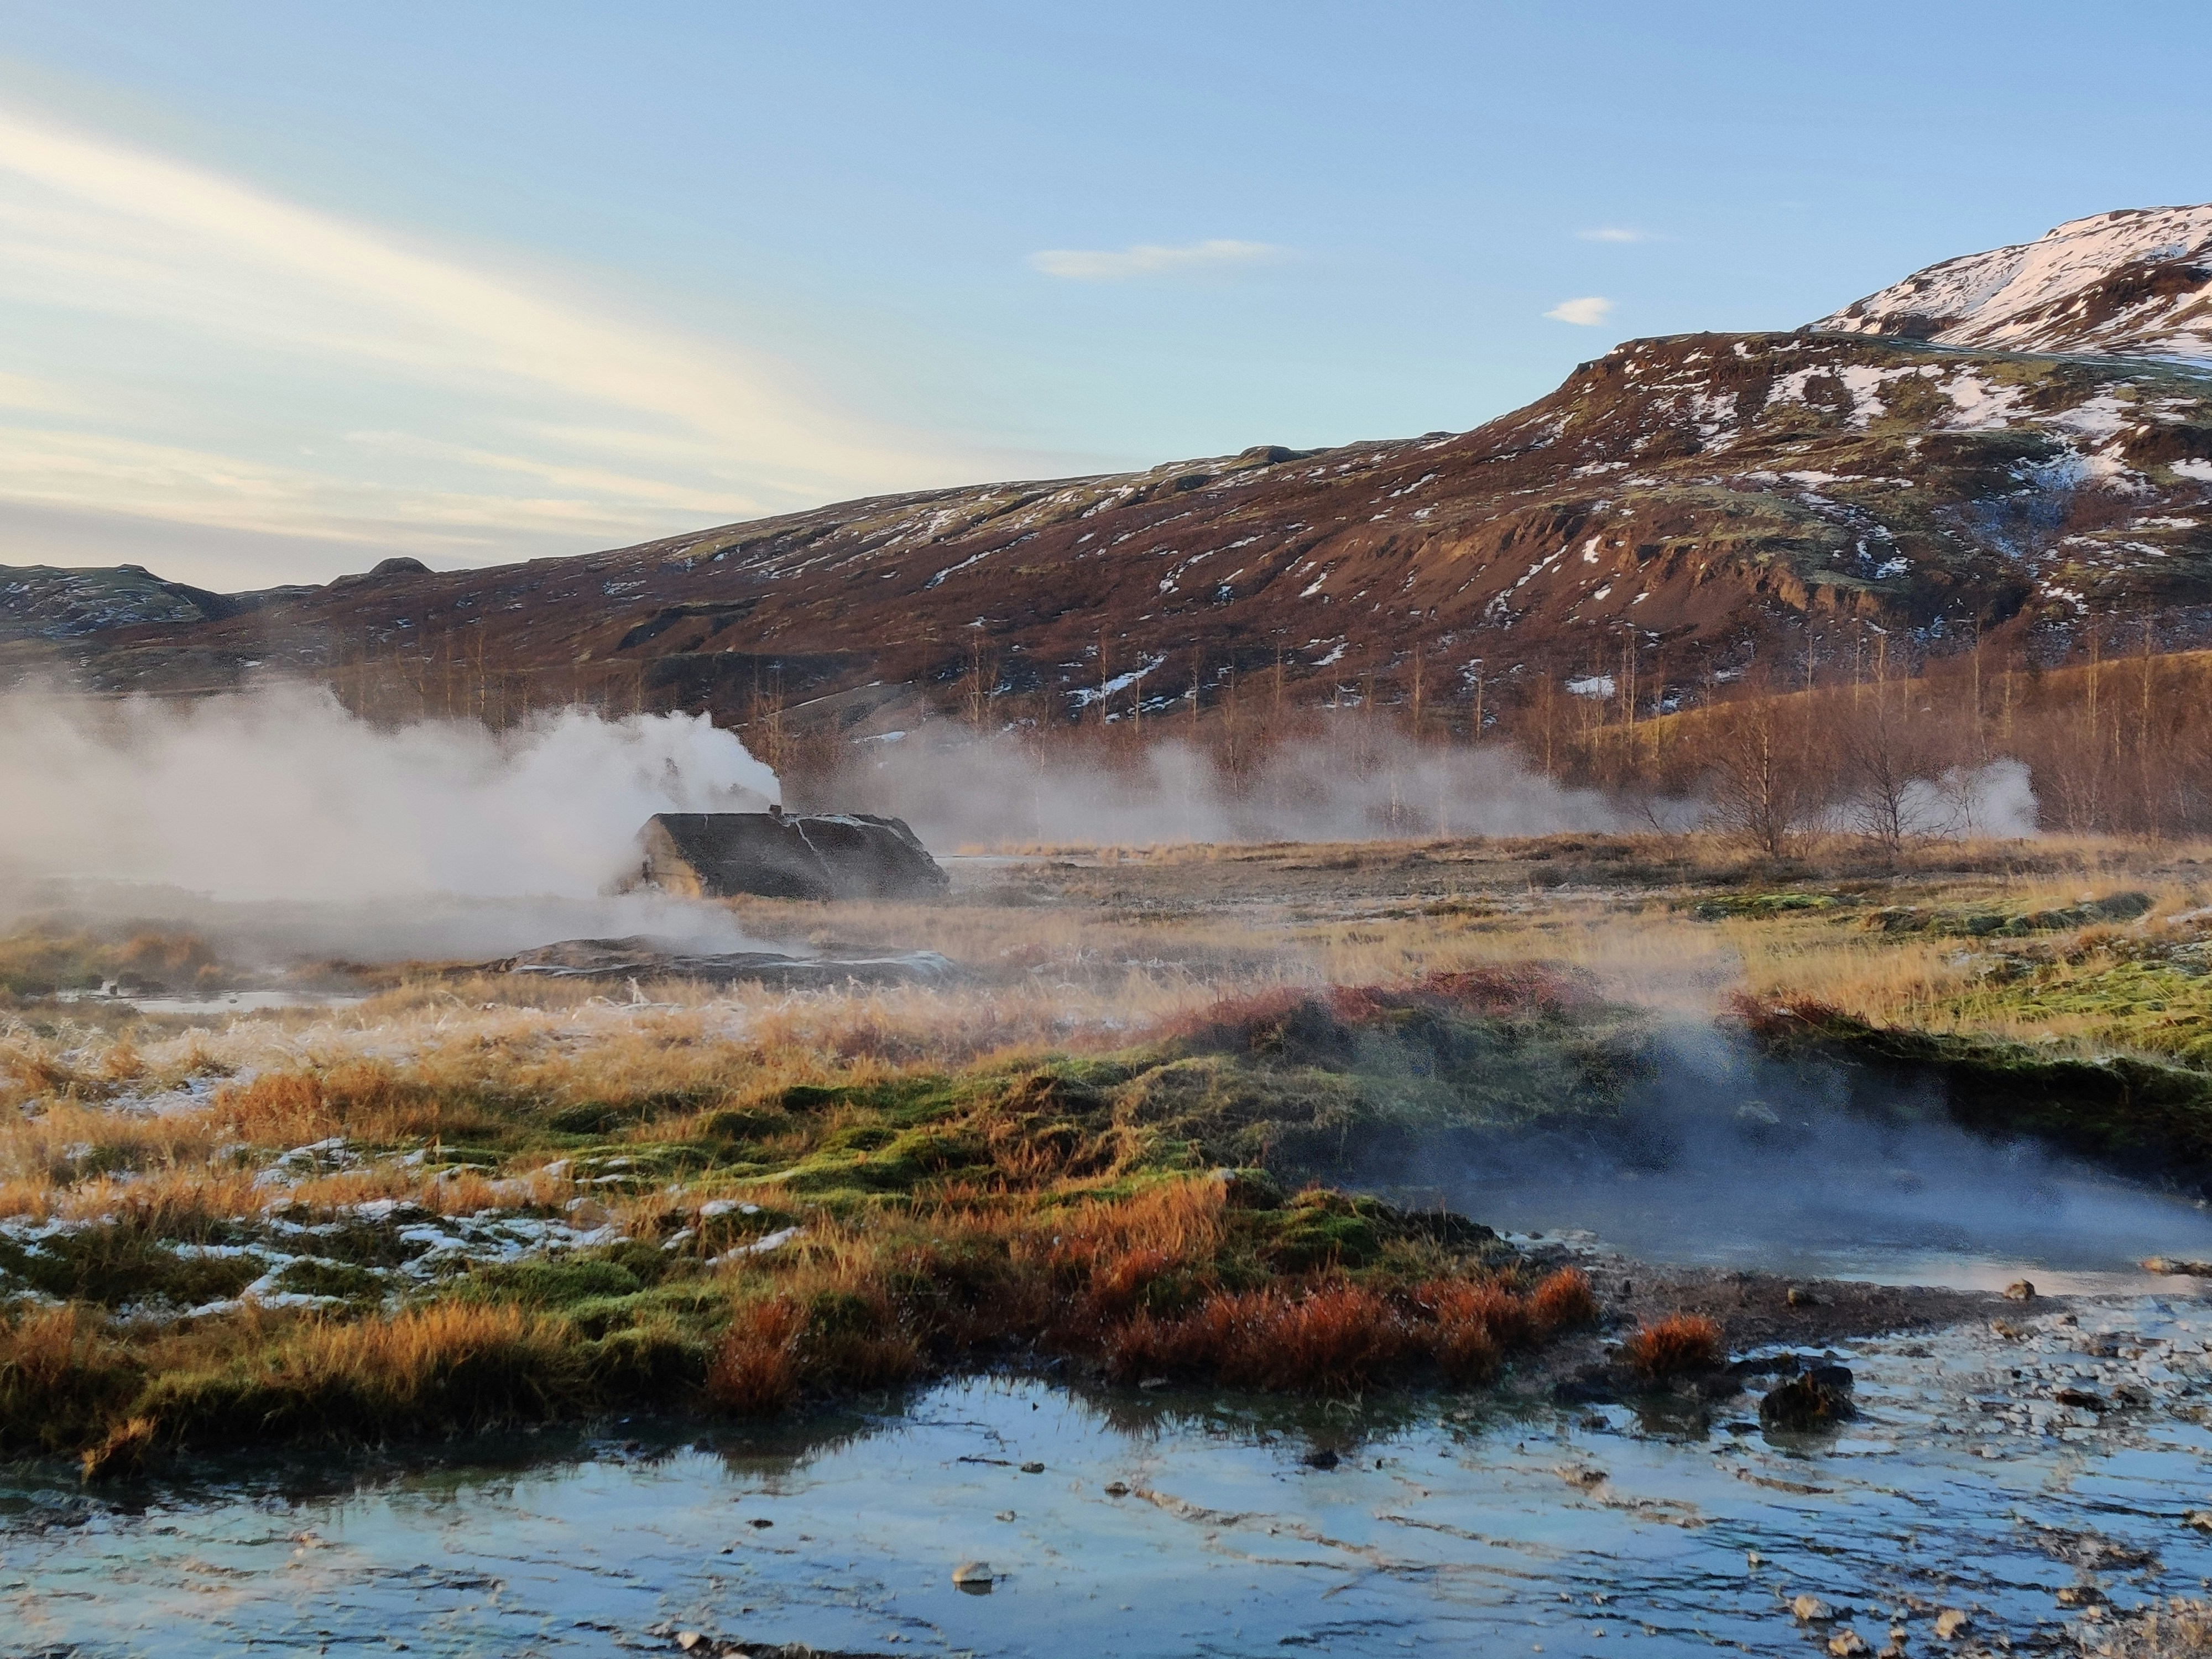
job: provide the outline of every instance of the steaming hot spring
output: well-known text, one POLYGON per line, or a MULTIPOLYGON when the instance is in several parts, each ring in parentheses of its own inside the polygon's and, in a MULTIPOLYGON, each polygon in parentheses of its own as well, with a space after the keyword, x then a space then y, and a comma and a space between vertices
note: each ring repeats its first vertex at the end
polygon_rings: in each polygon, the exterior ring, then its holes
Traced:
POLYGON ((1717 832, 1632 828, 1532 785, 1510 834, 1476 834, 1506 761, 1419 775, 1440 802, 1425 829, 1367 811, 1417 779, 1299 805, 1330 838, 1279 835, 1294 792, 1240 804, 1127 775, 1101 820, 1160 834, 1038 836, 1048 772, 992 794, 999 826, 870 790, 786 811, 786 784, 704 717, 561 713, 501 732, 462 722, 376 727, 327 698, 287 691, 174 707, 21 700, 0 727, 9 871, 0 950, 0 1417, 15 1462, 11 1552, 28 1642, 126 1652, 156 1620, 169 1650, 368 1637, 422 1650, 1030 1651, 1082 1626, 1101 1652, 1590 1644, 2032 1651, 2187 1619, 2212 1538, 2197 1524, 2207 1340, 2207 918, 2195 867, 2173 847, 1808 839, 1783 866, 1717 832), (128 1572, 130 1598, 73 1589, 128 1572))

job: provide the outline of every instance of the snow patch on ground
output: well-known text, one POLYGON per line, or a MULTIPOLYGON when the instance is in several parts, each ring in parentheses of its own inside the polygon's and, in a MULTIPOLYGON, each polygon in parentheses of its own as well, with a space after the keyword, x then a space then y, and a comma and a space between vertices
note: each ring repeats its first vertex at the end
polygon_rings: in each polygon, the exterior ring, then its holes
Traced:
POLYGON ((1953 429, 1975 431, 1996 430, 2010 424, 2014 416, 2022 412, 2023 393, 2020 386, 1995 385, 1976 371, 1965 369, 1942 385, 1954 410, 1945 423, 1953 429))

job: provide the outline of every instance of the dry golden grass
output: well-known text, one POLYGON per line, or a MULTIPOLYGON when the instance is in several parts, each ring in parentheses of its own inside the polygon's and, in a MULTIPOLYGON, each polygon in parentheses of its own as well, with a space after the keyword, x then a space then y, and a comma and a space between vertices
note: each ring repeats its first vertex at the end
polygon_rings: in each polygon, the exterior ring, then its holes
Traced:
MULTIPOLYGON (((0 1105, 34 1108, 0 1116, 0 1214, 81 1213, 118 1197, 118 1177, 203 1184, 230 1202, 240 1149, 250 1158, 342 1134, 366 1142, 466 1141, 520 1103, 649 1102, 653 1116, 627 1134, 684 1133, 717 1106, 770 1097, 794 1085, 1121 1045, 1230 996, 1352 983, 1386 984, 1530 959, 1580 967, 1615 994, 1680 1012, 1708 1013, 1738 984, 1758 997, 1808 999, 1879 1023, 2093 1042, 2094 1018, 2022 1015, 2014 1002, 1980 983, 1963 940, 1870 933, 1838 914, 1714 923, 1693 921, 1661 892, 1602 886, 1606 864, 1572 872, 1569 886, 1537 892, 1492 869, 1478 843, 1431 843, 1397 893, 1314 898, 1299 868, 1405 856, 1407 848, 1104 849, 1096 856, 1118 871, 1203 884, 1208 869, 1280 870, 1281 891, 1214 908, 1194 902, 1138 918, 1100 902, 1021 907, 735 902, 739 921, 765 937, 927 944, 987 975, 981 982, 825 994, 655 985, 648 1007, 621 1005, 586 983, 502 978, 411 981, 349 1011, 297 1011, 188 1031, 0 1024, 0 1105)), ((2175 870, 2176 848, 2039 844, 2017 878, 1993 849, 1910 849, 1898 892, 1914 904, 1997 903, 2023 908, 2072 902, 2090 887, 2142 886, 2159 900, 2152 921, 2203 903, 2205 889, 2175 870)), ((331 1179, 324 1193, 410 1198, 441 1211, 514 1199, 464 1178, 389 1170, 331 1179)), ((1724 868, 1728 849, 1638 837, 1628 848, 1638 859, 1689 851, 1692 871, 1724 868)), ((556 1202, 566 1194, 552 1182, 522 1201, 556 1202)), ((2095 971, 2094 953, 2053 975, 2095 971)))

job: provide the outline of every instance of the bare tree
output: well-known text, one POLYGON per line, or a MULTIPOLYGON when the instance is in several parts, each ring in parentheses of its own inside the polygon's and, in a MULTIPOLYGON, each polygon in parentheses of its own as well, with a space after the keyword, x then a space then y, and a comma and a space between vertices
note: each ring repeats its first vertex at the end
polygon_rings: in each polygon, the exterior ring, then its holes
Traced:
POLYGON ((1919 693, 1915 683, 1882 680, 1873 688, 1874 696, 1840 706, 1843 717, 1835 750, 1844 799, 1844 820, 1893 854, 1908 837, 1950 832, 1956 803, 1946 799, 1939 779, 1945 768, 1928 720, 1916 718, 1911 702, 1919 693))
POLYGON ((1709 782, 1711 798, 1709 819, 1717 830, 1770 856, 1780 856, 1788 851, 1821 799, 1805 750, 1802 717, 1789 700, 1763 694, 1732 706, 1721 713, 1709 782))

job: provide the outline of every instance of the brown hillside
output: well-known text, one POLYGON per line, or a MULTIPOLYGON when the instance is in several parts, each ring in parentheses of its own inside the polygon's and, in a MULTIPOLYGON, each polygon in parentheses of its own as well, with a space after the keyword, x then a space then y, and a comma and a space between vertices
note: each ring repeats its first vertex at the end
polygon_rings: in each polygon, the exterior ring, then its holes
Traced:
POLYGON ((725 718, 860 687, 912 685, 940 704, 981 693, 1078 720, 1176 702, 1276 664, 1314 696, 1369 683, 1402 697, 1419 663, 1431 700, 1497 696, 1537 678, 1626 672, 1656 696, 1775 643, 1793 660, 1848 654, 1875 624, 1907 654, 2003 629, 2063 653, 2088 619, 2118 611, 2152 618, 2167 644, 2197 636, 2212 584, 2212 400, 2198 372, 2148 362, 1972 354, 1899 339, 1802 333, 1635 341, 1581 368, 1551 397, 1474 430, 1304 453, 1265 448, 1130 475, 880 497, 589 556, 451 574, 394 568, 197 618, 150 622, 0 645, 0 672, 64 672, 95 690, 192 694, 277 672, 327 677, 363 703, 493 715, 583 697, 635 707, 707 708, 725 718))

